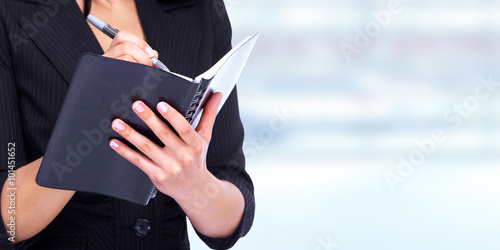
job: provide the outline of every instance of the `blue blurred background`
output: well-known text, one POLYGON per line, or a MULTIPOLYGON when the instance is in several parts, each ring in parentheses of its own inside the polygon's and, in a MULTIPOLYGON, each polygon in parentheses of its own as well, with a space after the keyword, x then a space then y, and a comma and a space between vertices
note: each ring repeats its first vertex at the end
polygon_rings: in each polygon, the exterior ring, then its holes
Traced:
MULTIPOLYGON (((232 249, 298 249, 387 250, 500 249, 500 198, 496 191, 500 189, 500 86, 498 67, 500 55, 500 1, 488 0, 420 1, 286 0, 225 0, 233 28, 233 45, 260 30, 261 35, 238 84, 241 114, 246 131, 247 168, 254 181, 257 209, 253 229, 232 249), (348 44, 354 48, 356 36, 368 31, 371 35, 348 57, 343 50, 348 44), (371 12, 377 14, 387 26, 381 25, 371 12)), ((207 249, 191 230, 192 249, 207 249)))

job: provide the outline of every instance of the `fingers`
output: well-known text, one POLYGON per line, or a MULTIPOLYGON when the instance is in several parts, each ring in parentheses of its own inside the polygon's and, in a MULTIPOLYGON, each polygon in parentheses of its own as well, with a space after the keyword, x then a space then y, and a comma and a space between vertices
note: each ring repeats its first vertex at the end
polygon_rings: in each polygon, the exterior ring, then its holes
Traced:
MULTIPOLYGON (((136 131, 127 124, 120 119, 115 119, 112 124, 113 131, 115 131, 128 141, 133 144, 136 148, 142 152, 153 161, 158 162, 162 159, 162 155, 164 155, 161 148, 155 143, 136 131)), ((133 160, 137 160, 134 157, 133 160)), ((131 154, 129 151, 129 156, 131 154)), ((142 158, 138 158, 139 160, 142 158)))
POLYGON ((117 153, 136 166, 149 176, 156 176, 160 172, 160 168, 158 168, 156 164, 143 155, 130 148, 118 140, 112 139, 109 144, 111 148, 115 150, 117 153))
POLYGON ((113 40, 109 48, 103 56, 118 59, 139 63, 147 65, 152 66, 151 57, 158 57, 158 53, 152 49, 147 43, 138 37, 128 32, 124 31, 120 31, 113 40))
POLYGON ((168 104, 165 102, 160 102, 157 106, 159 113, 166 119, 179 135, 179 136, 186 144, 191 145, 197 145, 200 141, 200 137, 185 118, 185 117, 178 112, 168 104))
POLYGON ((167 146, 180 143, 182 142, 180 138, 161 120, 154 113, 150 108, 141 101, 136 101, 132 106, 132 108, 142 121, 144 121, 148 126, 161 141, 167 146))
POLYGON ((203 114, 198 125, 196 130, 201 137, 206 141, 209 142, 212 134, 213 127, 217 114, 218 108, 222 99, 222 94, 218 92, 211 96, 209 100, 205 106, 203 110, 203 114))
MULTIPOLYGON (((204 109, 204 111, 196 132, 185 118, 185 117, 165 102, 161 102, 156 106, 159 112, 170 124, 178 134, 177 135, 161 120, 157 117, 151 109, 141 101, 136 101, 132 106, 133 110, 165 145, 167 149, 176 151, 179 145, 183 143, 193 146, 198 145, 204 140, 209 143, 211 136, 213 127, 219 105, 222 98, 222 94, 216 93, 211 96, 204 109)), ((158 162, 162 162, 162 148, 133 129, 120 119, 115 119, 112 124, 113 129, 136 147, 153 161, 158 162)))
POLYGON ((154 56, 153 50, 150 47, 145 41, 129 32, 123 31, 119 31, 113 40, 110 46, 110 48, 112 48, 122 43, 127 42, 134 44, 148 55, 149 57, 154 56), (153 54, 148 54, 151 53, 153 54))
POLYGON ((119 59, 142 64, 152 66, 152 62, 148 54, 141 50, 139 47, 132 43, 127 41, 110 48, 104 55, 104 56, 112 58, 119 59))

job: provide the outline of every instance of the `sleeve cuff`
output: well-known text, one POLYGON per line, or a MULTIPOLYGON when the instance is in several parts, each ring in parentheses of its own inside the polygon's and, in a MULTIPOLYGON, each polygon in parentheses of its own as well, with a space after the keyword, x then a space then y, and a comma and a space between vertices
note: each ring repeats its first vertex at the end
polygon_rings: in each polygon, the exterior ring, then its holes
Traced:
POLYGON ((251 227, 253 223, 255 210, 255 202, 253 192, 253 185, 249 178, 247 179, 242 176, 232 176, 232 178, 224 178, 238 187, 242 193, 244 197, 245 201, 245 208, 240 222, 238 226, 234 232, 229 236, 224 238, 214 238, 206 236, 202 234, 195 229, 196 233, 204 243, 208 246, 213 249, 228 249, 232 247, 239 239, 247 234, 251 227))

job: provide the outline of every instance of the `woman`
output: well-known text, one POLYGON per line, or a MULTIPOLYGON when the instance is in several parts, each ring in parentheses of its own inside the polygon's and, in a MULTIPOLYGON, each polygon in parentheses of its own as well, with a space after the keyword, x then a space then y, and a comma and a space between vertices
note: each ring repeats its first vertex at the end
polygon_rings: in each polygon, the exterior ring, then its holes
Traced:
POLYGON ((196 130, 192 129, 179 113, 164 103, 158 103, 158 111, 178 132, 178 137, 141 102, 134 103, 132 109, 161 139, 170 142, 164 149, 150 142, 119 119, 113 121, 112 128, 144 153, 147 158, 127 147, 123 142, 112 140, 109 144, 116 152, 132 162, 149 176, 160 192, 146 207, 100 195, 40 187, 34 181, 70 81, 80 55, 85 52, 99 53, 112 58, 151 65, 150 55, 157 57, 174 72, 193 77, 205 71, 230 50, 231 28, 221 0, 147 0, 141 1, 123 0, 79 0, 9 0, 0 2, 0 115, 1 147, 0 183, 4 183, 0 203, 4 228, 0 228, 0 249, 189 249, 186 227, 186 214, 203 241, 212 248, 229 248, 251 228, 254 211, 253 185, 245 170, 242 150, 243 130, 239 116, 236 91, 231 94, 214 122, 220 95, 213 95, 196 130), (85 21, 86 13, 94 14, 121 31, 113 41, 85 21), (217 191, 203 194, 207 201, 205 206, 197 206, 194 202, 206 187, 217 191), (9 168, 13 165, 16 171, 9 176, 9 168))

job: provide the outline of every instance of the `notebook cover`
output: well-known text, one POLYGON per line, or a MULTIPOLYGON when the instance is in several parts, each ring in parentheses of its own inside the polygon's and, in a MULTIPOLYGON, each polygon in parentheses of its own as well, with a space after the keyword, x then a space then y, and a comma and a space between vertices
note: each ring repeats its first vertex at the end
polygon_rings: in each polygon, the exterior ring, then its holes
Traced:
POLYGON ((135 129, 160 145, 161 143, 147 126, 133 113, 131 106, 134 101, 141 100, 153 110, 160 117, 156 110, 157 103, 164 100, 184 115, 186 113, 199 85, 164 71, 147 66, 104 57, 92 54, 84 54, 81 59, 74 75, 47 148, 36 179, 37 183, 42 186, 54 188, 90 192, 120 198, 134 203, 147 205, 153 186, 149 178, 138 168, 116 153, 108 145, 110 139, 116 138, 130 146, 135 148, 111 129, 111 121, 116 118, 121 118, 135 129))

